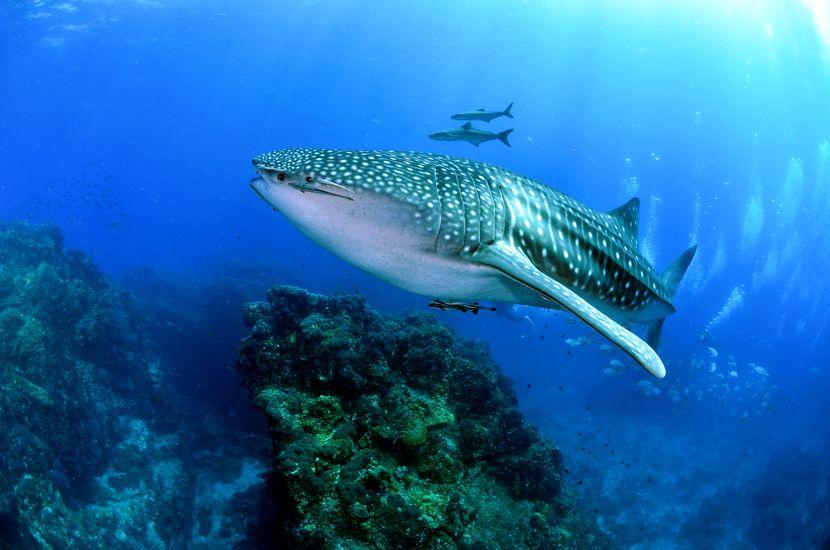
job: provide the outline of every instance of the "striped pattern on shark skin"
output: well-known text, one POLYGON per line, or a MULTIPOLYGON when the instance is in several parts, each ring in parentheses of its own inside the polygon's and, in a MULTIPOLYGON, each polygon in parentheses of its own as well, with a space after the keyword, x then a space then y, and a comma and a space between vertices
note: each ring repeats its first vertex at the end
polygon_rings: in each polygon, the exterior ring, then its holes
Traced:
MULTIPOLYGON (((610 321, 626 333, 611 339, 643 364, 646 344, 623 327, 628 323, 654 323, 675 311, 670 300, 695 250, 690 248, 675 269, 682 272, 659 276, 637 248, 637 222, 639 203, 636 199, 608 213, 594 211, 582 203, 549 187, 517 173, 480 162, 434 154, 388 151, 346 151, 322 149, 291 149, 259 155, 253 161, 261 175, 277 171, 295 178, 298 174, 319 186, 334 185, 354 191, 356 203, 368 195, 385 197, 406 219, 407 232, 428 237, 429 249, 423 253, 494 268, 519 284, 534 290, 538 298, 522 301, 531 305, 568 309, 608 337, 610 321), (514 251, 528 263, 519 270, 505 258, 514 251), (536 270, 541 278, 529 285, 527 269, 536 270), (493 251, 499 250, 498 261, 493 251)), ((477 295, 474 287, 466 296, 437 296, 443 299, 496 299, 500 296, 477 295)), ((402 279, 400 286, 406 287, 405 274, 387 275, 386 280, 402 279)), ((651 362, 649 370, 658 375, 664 368, 651 362)))

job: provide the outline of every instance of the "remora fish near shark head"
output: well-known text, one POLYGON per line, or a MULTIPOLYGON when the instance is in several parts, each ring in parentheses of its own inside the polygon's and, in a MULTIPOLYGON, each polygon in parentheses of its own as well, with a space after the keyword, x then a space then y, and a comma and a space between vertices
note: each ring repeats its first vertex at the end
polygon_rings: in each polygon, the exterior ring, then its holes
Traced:
POLYGON ((665 317, 675 311, 670 301, 695 252, 695 246, 683 253, 663 275, 658 275, 637 249, 637 220, 639 203, 636 199, 609 213, 598 212, 550 187, 510 171, 480 162, 434 154, 390 151, 351 151, 316 149, 287 149, 259 155, 252 161, 259 176, 250 182, 255 191, 315 242, 344 259, 394 285, 419 294, 448 301, 486 300, 569 310, 625 351, 652 374, 663 378, 666 369, 654 349, 665 317), (624 327, 630 323, 646 323, 650 345, 624 327))

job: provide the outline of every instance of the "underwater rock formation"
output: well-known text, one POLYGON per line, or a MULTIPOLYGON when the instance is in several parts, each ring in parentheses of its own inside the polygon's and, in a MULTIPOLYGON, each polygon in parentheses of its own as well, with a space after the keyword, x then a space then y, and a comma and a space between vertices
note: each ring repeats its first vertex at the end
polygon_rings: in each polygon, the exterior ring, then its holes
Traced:
POLYGON ((581 513, 562 483, 560 451, 523 420, 510 380, 501 374, 482 345, 459 339, 430 315, 414 313, 400 320, 375 313, 357 296, 324 297, 294 287, 275 287, 268 294, 268 301, 249 305, 244 318, 253 333, 241 343, 238 366, 251 390, 254 401, 267 415, 273 446, 273 462, 268 482, 274 503, 271 535, 295 547, 364 548, 601 548, 609 544, 590 519, 581 513))
POLYGON ((260 484, 255 461, 232 455, 215 460, 204 443, 210 432, 221 433, 202 418, 198 423, 183 413, 165 381, 162 363, 147 348, 144 313, 129 294, 119 289, 97 270, 86 255, 64 249, 61 232, 54 226, 0 224, 0 548, 185 548, 207 539, 213 546, 226 547, 243 539, 247 520, 238 517, 241 502, 251 502, 250 487, 260 484))

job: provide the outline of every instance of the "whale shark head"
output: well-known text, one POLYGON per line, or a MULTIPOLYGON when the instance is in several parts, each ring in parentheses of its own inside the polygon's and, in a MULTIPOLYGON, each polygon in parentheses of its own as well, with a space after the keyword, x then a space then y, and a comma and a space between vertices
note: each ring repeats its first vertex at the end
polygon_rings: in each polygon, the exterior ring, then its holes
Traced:
POLYGON ((335 182, 325 177, 335 171, 323 161, 310 150, 289 149, 262 154, 256 157, 252 161, 258 177, 251 180, 250 185, 264 200, 276 208, 286 207, 295 202, 310 202, 307 197, 297 197, 298 193, 324 196, 349 201, 353 200, 354 190, 347 184, 335 182))
POLYGON ((328 250, 367 270, 377 273, 376 265, 399 253, 402 248, 433 246, 436 238, 429 233, 430 212, 437 203, 422 200, 422 195, 414 192, 421 186, 433 186, 424 173, 426 163, 417 164, 409 155, 370 151, 345 151, 322 149, 285 149, 262 154, 252 160, 258 176, 249 183, 256 193, 291 222, 303 233, 328 250))

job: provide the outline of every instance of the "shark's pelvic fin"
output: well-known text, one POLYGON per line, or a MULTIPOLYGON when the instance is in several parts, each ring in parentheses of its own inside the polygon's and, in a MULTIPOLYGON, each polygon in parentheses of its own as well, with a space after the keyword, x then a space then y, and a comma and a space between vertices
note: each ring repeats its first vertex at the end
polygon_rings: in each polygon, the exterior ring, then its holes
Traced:
POLYGON ((526 256, 502 240, 478 251, 475 258, 483 264, 491 266, 517 282, 535 291, 544 298, 555 302, 574 314, 622 349, 653 375, 662 379, 666 373, 664 365, 656 352, 641 339, 614 321, 564 285, 540 272, 526 256))
POLYGON ((656 351, 659 347, 661 333, 665 318, 664 316, 663 318, 652 321, 646 325, 645 339, 649 346, 656 351))
POLYGON ((635 197, 621 206, 608 212, 608 214, 616 218, 621 223, 625 233, 632 241, 636 246, 638 239, 638 226, 640 203, 639 198, 635 197))

